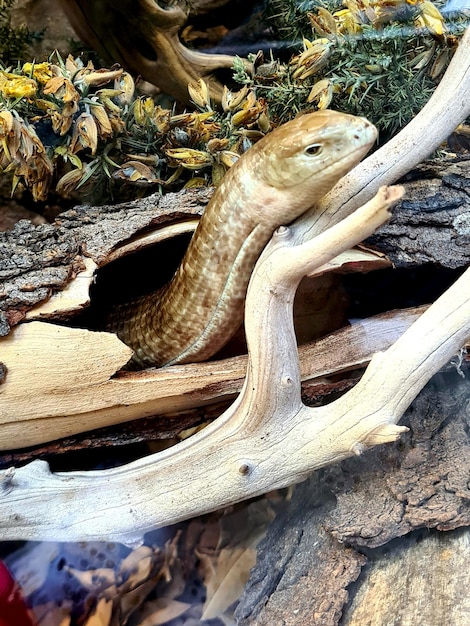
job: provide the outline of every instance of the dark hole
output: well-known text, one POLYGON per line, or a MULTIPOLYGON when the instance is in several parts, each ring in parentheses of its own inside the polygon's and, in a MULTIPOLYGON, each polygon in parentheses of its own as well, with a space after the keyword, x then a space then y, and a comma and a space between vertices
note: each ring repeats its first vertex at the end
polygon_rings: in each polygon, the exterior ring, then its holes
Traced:
POLYGON ((90 290, 91 303, 89 308, 85 310, 71 321, 71 325, 93 329, 99 329, 103 327, 105 316, 112 306, 120 303, 127 302, 137 297, 151 293, 157 290, 170 280, 179 264, 190 239, 190 235, 182 235, 149 248, 119 259, 101 268, 97 273, 95 282, 90 290))
POLYGON ((155 50, 152 45, 143 39, 135 38, 134 44, 135 44, 137 53, 142 56, 149 61, 154 62, 157 60, 158 56, 155 50))
POLYGON ((457 278, 462 272, 429 264, 411 269, 401 268, 380 270, 364 274, 357 273, 346 275, 342 281, 350 298, 350 304, 348 314, 349 318, 364 318, 398 308, 406 308, 434 302, 457 278))

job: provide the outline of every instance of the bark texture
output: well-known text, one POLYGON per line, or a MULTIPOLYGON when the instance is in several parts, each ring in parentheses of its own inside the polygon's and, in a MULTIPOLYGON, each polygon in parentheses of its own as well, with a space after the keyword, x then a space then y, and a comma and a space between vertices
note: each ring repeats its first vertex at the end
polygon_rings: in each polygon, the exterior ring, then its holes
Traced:
MULTIPOLYGON (((10 326, 19 322, 31 307, 48 299, 51 294, 64 288, 84 267, 85 258, 90 258, 99 266, 106 264, 116 248, 129 241, 136 235, 166 223, 185 220, 199 216, 210 198, 211 190, 203 189, 168 194, 162 197, 157 195, 127 203, 99 207, 81 206, 61 214, 53 224, 34 225, 22 220, 10 231, 0 234, 0 335, 7 334, 10 326)), ((385 253, 398 268, 434 263, 451 268, 464 267, 470 263, 470 220, 470 194, 469 190, 470 159, 457 160, 432 161, 419 167, 407 176, 405 183, 406 197, 394 210, 392 221, 369 240, 372 245, 385 253)))
POLYGON ((443 623, 465 624, 468 607, 463 598, 468 572, 467 561, 453 554, 462 550, 468 556, 468 533, 455 536, 456 549, 450 536, 433 535, 429 547, 419 553, 417 543, 429 534, 427 529, 452 530, 470 525, 470 486, 467 479, 470 460, 468 367, 461 371, 454 368, 436 375, 409 408, 401 422, 411 428, 398 442, 370 450, 363 456, 350 459, 314 474, 309 480, 297 486, 287 510, 275 520, 259 548, 258 559, 237 612, 240 625, 299 624, 343 625, 422 624, 437 626, 443 623), (446 594, 430 592, 433 580, 440 586, 445 579, 446 594), (386 573, 389 561, 393 561, 393 576, 389 579, 386 573), (453 615, 452 622, 442 620, 446 610, 453 615), (365 570, 359 582, 351 587, 365 565, 365 570), (423 621, 423 603, 429 605, 426 609, 427 620, 423 621), (442 558, 454 562, 443 569, 442 558), (373 594, 370 586, 375 580, 377 584, 373 594), (419 559, 419 574, 413 559, 419 559), (409 537, 400 541, 396 539, 410 533, 409 537))

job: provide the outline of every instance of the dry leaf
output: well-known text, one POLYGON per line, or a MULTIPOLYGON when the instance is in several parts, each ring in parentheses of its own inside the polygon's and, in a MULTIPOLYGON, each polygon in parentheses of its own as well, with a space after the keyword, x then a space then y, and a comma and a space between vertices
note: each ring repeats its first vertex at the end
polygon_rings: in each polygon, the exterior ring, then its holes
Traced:
POLYGON ((164 624, 184 614, 193 605, 165 598, 161 598, 152 602, 148 602, 145 606, 145 617, 143 621, 139 622, 138 626, 156 626, 164 624))
MULTIPOLYGON (((207 579, 205 575, 205 582, 207 589, 207 599, 204 605, 202 620, 212 619, 221 615, 241 596, 245 585, 248 580, 249 574, 256 561, 256 546, 261 536, 257 536, 253 541, 251 545, 245 548, 227 549, 222 550, 217 561, 216 568, 208 567, 206 571, 209 575, 207 579)), ((201 555, 201 561, 210 560, 207 556, 201 555)))
MULTIPOLYGON (((126 621, 131 614, 144 604, 146 598, 155 588, 161 575, 158 575, 153 578, 143 583, 137 587, 125 593, 123 593, 120 599, 120 611, 121 623, 126 623, 126 621)), ((123 592, 120 589, 120 594, 123 592)))

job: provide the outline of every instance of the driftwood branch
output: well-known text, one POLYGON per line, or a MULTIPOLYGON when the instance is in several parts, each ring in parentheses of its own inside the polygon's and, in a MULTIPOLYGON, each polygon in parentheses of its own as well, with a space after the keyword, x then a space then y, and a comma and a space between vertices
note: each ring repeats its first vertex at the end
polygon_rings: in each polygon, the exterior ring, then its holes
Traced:
POLYGON ((387 207, 399 197, 396 191, 382 191, 375 200, 311 242, 295 247, 289 229, 281 229, 263 254, 248 293, 246 322, 250 348, 248 372, 243 391, 231 407, 208 428, 165 452, 137 461, 116 470, 51 474, 46 463, 37 460, 24 468, 6 470, 0 474, 2 486, 0 532, 1 538, 108 539, 134 540, 150 528, 178 521, 305 478, 313 469, 362 451, 369 446, 395 439, 404 429, 395 425, 404 410, 431 375, 457 351, 470 333, 469 271, 449 292, 449 296, 438 301, 406 332, 398 346, 374 358, 365 376, 353 390, 332 404, 314 409, 305 407, 300 401, 300 376, 290 312, 291 302, 297 285, 306 270, 310 272, 370 233, 388 217, 387 207), (408 349, 410 344, 417 347, 411 354, 408 349), (49 504, 54 499, 54 515, 49 504), (390 377, 384 386, 383 376, 390 377))
MULTIPOLYGON (((322 236, 322 241, 300 246, 302 258, 296 263, 295 248, 286 248, 294 266, 284 277, 279 286, 277 275, 272 278, 261 273, 261 289, 255 282, 247 300, 247 335, 255 334, 250 342, 256 346, 243 391, 231 407, 215 422, 199 434, 163 453, 134 462, 121 469, 87 473, 50 474, 46 463, 38 460, 23 468, 1 473, 2 483, 0 534, 3 538, 24 536, 63 539, 100 537, 133 539, 152 527, 192 516, 198 511, 213 509, 302 478, 312 469, 312 450, 298 460, 295 468, 279 463, 272 451, 282 447, 282 457, 291 446, 289 457, 295 458, 306 441, 317 441, 325 421, 308 419, 300 399, 300 375, 291 320, 287 322, 289 332, 277 332, 268 340, 256 336, 258 329, 253 327, 259 305, 265 313, 260 321, 264 334, 271 329, 279 330, 279 316, 284 327, 289 317, 290 300, 305 270, 302 262, 309 261, 307 270, 311 271, 372 232, 388 218, 387 206, 391 202, 382 195, 379 202, 353 216, 322 236), (11 515, 20 516, 25 522, 10 524, 11 515), (55 513, 51 519, 49 501, 54 497, 55 513), (117 515, 104 515, 111 507, 117 515), (112 481, 113 489, 104 488, 112 481), (98 526, 96 516, 103 518, 98 526), (128 507, 129 502, 140 503, 128 507), (286 438, 286 427, 291 434, 286 438)), ((283 229, 276 235, 260 266, 273 271, 269 249, 274 249, 275 256, 281 256, 281 266, 286 267, 284 251, 290 239, 288 229, 283 229)), ((354 440, 343 441, 334 456, 347 455, 361 433, 360 427, 355 431, 347 423, 346 432, 351 431, 354 440)), ((395 437, 399 429, 390 425, 385 427, 384 437, 395 437)), ((325 447, 331 439, 334 447, 342 438, 326 435, 325 447)), ((322 451, 320 466, 325 462, 322 451)))

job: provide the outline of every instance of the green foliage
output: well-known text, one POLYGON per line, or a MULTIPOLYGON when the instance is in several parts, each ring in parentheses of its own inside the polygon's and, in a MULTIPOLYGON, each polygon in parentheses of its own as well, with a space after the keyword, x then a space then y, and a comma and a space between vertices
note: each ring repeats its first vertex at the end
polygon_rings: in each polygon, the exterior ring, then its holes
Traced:
POLYGON ((301 42, 303 37, 309 37, 311 34, 311 29, 306 18, 307 13, 323 5, 322 1, 316 0, 266 0, 264 7, 264 12, 275 36, 284 41, 301 42))

